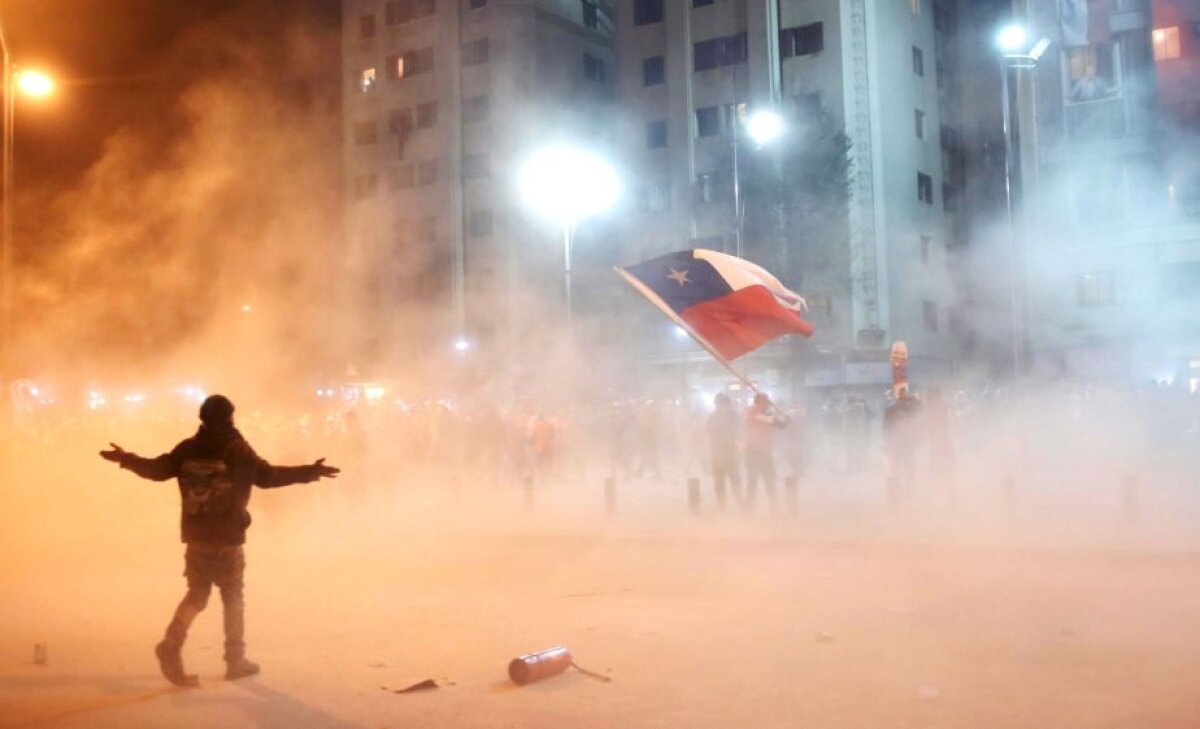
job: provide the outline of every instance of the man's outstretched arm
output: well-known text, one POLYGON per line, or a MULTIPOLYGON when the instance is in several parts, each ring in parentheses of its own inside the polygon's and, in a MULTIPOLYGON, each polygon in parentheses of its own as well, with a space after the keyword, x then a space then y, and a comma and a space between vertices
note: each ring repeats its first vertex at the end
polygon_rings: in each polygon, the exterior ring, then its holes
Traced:
POLYGON ((121 468, 129 470, 143 478, 156 481, 165 481, 178 476, 177 462, 172 453, 165 453, 155 458, 145 458, 125 450, 114 443, 110 443, 111 450, 101 450, 99 455, 106 460, 117 463, 121 468))
POLYGON ((335 478, 340 471, 337 467, 325 465, 324 458, 319 459, 312 464, 296 466, 275 466, 260 457, 247 445, 248 455, 256 462, 254 483, 261 488, 273 488, 285 486, 297 483, 307 483, 317 481, 323 478, 335 478))

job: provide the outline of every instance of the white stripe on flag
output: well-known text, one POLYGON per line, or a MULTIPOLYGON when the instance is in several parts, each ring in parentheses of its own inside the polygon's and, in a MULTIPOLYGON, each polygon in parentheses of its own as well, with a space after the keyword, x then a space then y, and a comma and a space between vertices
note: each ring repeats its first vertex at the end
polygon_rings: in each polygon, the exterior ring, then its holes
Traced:
POLYGON ((761 285, 768 289, 783 307, 795 311, 806 311, 807 305, 803 298, 787 288, 773 275, 763 268, 749 261, 724 253, 703 249, 696 249, 692 252, 695 258, 709 263, 735 291, 752 286, 761 285))

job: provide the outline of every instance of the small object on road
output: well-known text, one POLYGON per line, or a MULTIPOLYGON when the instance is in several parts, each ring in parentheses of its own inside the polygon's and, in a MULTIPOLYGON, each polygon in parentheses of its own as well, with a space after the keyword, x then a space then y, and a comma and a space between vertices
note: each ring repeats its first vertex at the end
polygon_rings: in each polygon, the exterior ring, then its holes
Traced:
POLYGON ((452 682, 444 680, 440 683, 433 679, 426 679, 404 688, 398 689, 391 689, 386 686, 381 686, 381 689, 397 694, 415 693, 424 691, 433 690, 445 686, 455 685, 452 682))
POLYGON ((826 631, 818 631, 815 637, 816 642, 821 643, 831 643, 836 641, 836 638, 833 634, 826 631))
POLYGON ((939 698, 941 694, 939 688, 932 686, 922 686, 918 692, 918 696, 923 700, 931 701, 939 698))
POLYGON ((33 661, 35 665, 43 666, 47 664, 47 652, 46 645, 42 643, 38 643, 34 645, 33 661))
POLYGON ((515 658, 508 664, 508 675, 513 682, 519 685, 524 685, 534 682, 562 673, 572 665, 573 659, 568 649, 561 645, 515 658))
POLYGON ((374 661, 367 663, 368 667, 373 668, 382 668, 387 667, 388 663, 381 661, 374 661))

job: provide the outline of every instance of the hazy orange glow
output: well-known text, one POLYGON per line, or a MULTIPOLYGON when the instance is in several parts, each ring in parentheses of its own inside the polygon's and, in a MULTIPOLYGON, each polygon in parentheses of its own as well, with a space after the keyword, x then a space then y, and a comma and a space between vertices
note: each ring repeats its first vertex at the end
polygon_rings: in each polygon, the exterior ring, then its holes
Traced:
POLYGON ((39 71, 21 71, 16 74, 17 88, 22 94, 35 97, 47 97, 53 93, 55 86, 54 80, 48 75, 39 71))

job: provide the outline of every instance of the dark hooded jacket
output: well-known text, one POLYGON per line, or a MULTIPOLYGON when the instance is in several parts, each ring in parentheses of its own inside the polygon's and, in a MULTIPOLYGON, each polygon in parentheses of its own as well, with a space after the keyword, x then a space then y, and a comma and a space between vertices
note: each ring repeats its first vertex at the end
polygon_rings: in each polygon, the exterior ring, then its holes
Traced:
POLYGON ((181 442, 170 451, 155 458, 144 458, 131 453, 125 454, 120 465, 141 477, 155 481, 178 480, 182 503, 181 534, 182 542, 227 546, 243 545, 251 519, 247 509, 252 485, 270 488, 315 481, 320 478, 318 467, 313 465, 295 466, 274 466, 260 458, 232 424, 212 426, 201 425, 196 435, 181 442), (188 485, 189 474, 197 464, 223 464, 224 498, 222 508, 197 508, 188 485))

